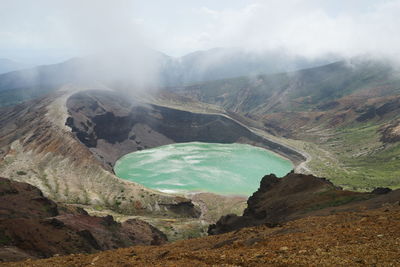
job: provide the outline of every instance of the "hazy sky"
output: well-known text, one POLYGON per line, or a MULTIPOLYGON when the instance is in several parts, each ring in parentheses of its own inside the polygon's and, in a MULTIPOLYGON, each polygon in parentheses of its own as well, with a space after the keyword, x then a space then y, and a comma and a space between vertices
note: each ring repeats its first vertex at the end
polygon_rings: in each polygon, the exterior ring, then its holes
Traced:
POLYGON ((294 53, 312 57, 327 53, 337 53, 347 56, 370 53, 400 58, 400 0, 266 0, 262 1, 250 0, 149 0, 143 1, 123 0, 0 0, 0 57, 33 63, 47 63, 59 61, 71 57, 111 50, 121 50, 128 51, 139 45, 145 45, 173 56, 180 56, 196 50, 218 47, 241 47, 251 50, 264 50, 282 48, 294 53))

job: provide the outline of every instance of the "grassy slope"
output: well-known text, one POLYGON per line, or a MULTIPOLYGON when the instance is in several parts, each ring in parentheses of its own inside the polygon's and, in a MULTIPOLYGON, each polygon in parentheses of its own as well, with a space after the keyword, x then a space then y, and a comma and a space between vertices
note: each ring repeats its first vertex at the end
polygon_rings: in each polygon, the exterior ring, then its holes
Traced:
POLYGON ((373 123, 366 123, 343 128, 337 129, 334 136, 328 139, 326 143, 319 145, 327 149, 329 149, 334 155, 343 165, 342 172, 337 174, 333 173, 327 174, 331 177, 335 177, 334 180, 337 183, 356 190, 363 189, 371 189, 380 186, 385 186, 395 188, 400 188, 400 170, 398 167, 400 163, 400 143, 388 144, 384 144, 379 141, 379 136, 378 132, 379 126, 373 123))
POLYGON ((254 113, 263 105, 267 103, 276 105, 267 112, 290 111, 304 111, 316 108, 323 103, 329 102, 358 91, 366 90, 377 87, 389 87, 392 94, 394 90, 400 93, 400 79, 391 76, 391 71, 390 67, 382 63, 368 62, 364 64, 358 63, 357 67, 353 67, 343 62, 339 62, 325 66, 291 73, 268 75, 260 75, 253 77, 243 77, 209 82, 202 84, 197 84, 181 89, 183 93, 188 94, 195 93, 200 100, 209 103, 218 103, 227 109, 231 109, 240 105, 239 112, 248 113, 254 113), (280 93, 281 95, 278 99, 276 98, 280 93))
MULTIPOLYGON (((321 67, 288 74, 268 75, 249 78, 244 77, 210 82, 204 84, 194 85, 181 89, 180 93, 197 98, 208 103, 217 104, 228 110, 232 110, 259 120, 266 114, 277 114, 281 112, 300 112, 305 111, 317 113, 327 113, 331 118, 341 111, 353 109, 350 121, 334 126, 328 124, 325 120, 308 122, 303 127, 299 127, 299 116, 282 115, 278 118, 279 125, 285 125, 292 132, 297 140, 280 139, 281 141, 308 153, 312 159, 307 166, 314 174, 327 177, 335 183, 348 189, 367 190, 380 186, 400 188, 400 143, 384 144, 380 141, 380 134, 378 130, 383 124, 393 119, 392 115, 386 117, 379 121, 373 118, 362 122, 356 122, 358 106, 354 106, 351 96, 358 98, 363 110, 368 110, 369 100, 374 97, 385 96, 398 96, 400 92, 400 76, 394 74, 390 67, 380 62, 366 61, 368 62, 356 62, 356 67, 343 63, 336 63, 321 67), (347 98, 350 108, 344 104, 335 110, 324 110, 320 105, 347 98), (317 133, 307 131, 314 128, 319 128, 317 133)), ((378 107, 385 102, 379 102, 378 107)), ((400 115, 400 111, 395 116, 400 115)))

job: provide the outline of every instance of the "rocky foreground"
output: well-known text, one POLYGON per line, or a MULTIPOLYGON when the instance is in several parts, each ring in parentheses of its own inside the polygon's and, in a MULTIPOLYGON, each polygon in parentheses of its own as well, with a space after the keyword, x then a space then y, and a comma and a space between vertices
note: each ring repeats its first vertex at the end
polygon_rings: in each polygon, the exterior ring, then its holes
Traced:
POLYGON ((208 229, 211 236, 166 244, 162 233, 145 223, 138 221, 127 221, 121 224, 115 222, 109 217, 102 218, 88 216, 84 211, 61 209, 53 202, 43 197, 39 190, 27 184, 1 179, 0 204, 0 233, 3 237, 1 249, 0 257, 8 255, 7 261, 19 260, 11 257, 15 251, 21 259, 29 258, 28 252, 37 257, 48 257, 57 254, 73 254, 66 256, 57 256, 43 260, 29 259, 21 262, 5 263, 1 266, 202 266, 215 265, 220 266, 311 265, 372 265, 397 266, 400 261, 400 191, 386 188, 379 188, 370 193, 364 193, 347 191, 335 186, 325 179, 307 175, 290 173, 284 177, 279 179, 273 175, 266 175, 262 180, 259 188, 247 201, 248 206, 242 216, 226 215, 208 229), (89 254, 100 250, 130 246, 129 248, 107 251, 96 254, 89 254), (20 211, 14 207, 21 207, 20 211))
POLYGON ((329 215, 345 211, 359 211, 365 209, 375 209, 387 204, 399 203, 400 197, 400 190, 392 190, 388 188, 378 188, 371 192, 356 192, 345 190, 336 186, 326 179, 304 174, 289 173, 284 178, 278 178, 272 174, 264 176, 261 181, 259 189, 247 200, 247 207, 244 211, 242 216, 238 216, 234 214, 229 214, 220 218, 216 224, 210 226, 208 230, 209 234, 220 234, 240 229, 244 227, 248 227, 266 224, 270 226, 276 226, 293 220, 311 216, 329 215))
POLYGON ((378 266, 400 266, 400 207, 397 203, 375 210, 339 213, 334 215, 309 217, 289 222, 281 226, 271 228, 265 225, 250 228, 246 228, 225 234, 177 242, 160 246, 140 246, 108 251, 90 255, 80 254, 35 261, 30 260, 17 263, 5 263, 0 266, 111 266, 265 266, 272 265, 277 266, 298 265, 361 266, 367 265, 378 266))
POLYGON ((89 216, 83 209, 57 204, 44 196, 38 188, 28 184, 13 181, 0 177, 0 261, 15 261, 30 258, 39 258, 76 253, 93 253, 98 251, 135 245, 158 245, 166 243, 167 239, 163 233, 148 223, 135 219, 131 219, 121 223, 116 222, 112 216, 101 217, 89 216))

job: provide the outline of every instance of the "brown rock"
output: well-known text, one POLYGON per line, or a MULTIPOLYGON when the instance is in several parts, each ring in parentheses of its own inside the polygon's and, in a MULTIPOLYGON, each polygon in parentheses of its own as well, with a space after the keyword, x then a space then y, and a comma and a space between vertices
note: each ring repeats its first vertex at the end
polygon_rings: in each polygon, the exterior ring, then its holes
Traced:
POLYGON ((159 245, 166 242, 166 236, 157 229, 145 222, 136 219, 127 221, 121 224, 117 222, 110 216, 102 218, 90 216, 85 212, 63 207, 60 213, 56 203, 44 197, 41 191, 28 184, 11 181, 0 177, 0 260, 6 261, 11 260, 19 260, 26 258, 50 257, 56 254, 62 255, 74 253, 88 253, 108 249, 131 246, 136 244, 145 245, 159 245), (2 249, 1 246, 13 246, 14 248, 2 249))

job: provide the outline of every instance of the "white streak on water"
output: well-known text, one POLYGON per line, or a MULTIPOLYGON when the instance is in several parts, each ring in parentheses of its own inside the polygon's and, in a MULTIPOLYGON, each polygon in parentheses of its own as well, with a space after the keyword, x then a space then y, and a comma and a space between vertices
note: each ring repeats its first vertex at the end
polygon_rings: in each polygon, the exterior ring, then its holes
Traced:
POLYGON ((174 144, 152 149, 145 150, 129 154, 123 157, 123 160, 118 161, 115 168, 118 175, 120 170, 124 171, 123 177, 143 184, 154 189, 164 192, 203 191, 208 191, 220 193, 243 194, 250 194, 258 188, 259 182, 263 175, 277 171, 279 175, 283 175, 291 169, 292 165, 288 162, 263 149, 248 145, 236 144, 208 144, 195 142, 197 143, 174 144), (123 165, 125 166, 119 169, 123 165))

